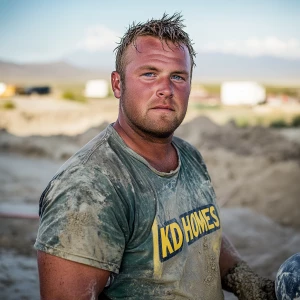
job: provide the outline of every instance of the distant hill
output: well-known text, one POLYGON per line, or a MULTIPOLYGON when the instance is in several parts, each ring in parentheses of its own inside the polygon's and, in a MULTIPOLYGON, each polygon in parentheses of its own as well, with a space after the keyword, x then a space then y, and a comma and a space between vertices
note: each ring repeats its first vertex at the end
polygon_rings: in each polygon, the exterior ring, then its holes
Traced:
MULTIPOLYGON (((300 60, 290 60, 268 56, 256 57, 250 57, 216 53, 212 53, 198 52, 196 60, 197 67, 194 71, 193 77, 196 81, 221 83, 220 82, 226 80, 255 80, 263 83, 289 85, 295 85, 300 86, 300 60)), ((5 62, 0 60, 0 81, 20 83, 19 82, 49 83, 56 82, 84 82, 89 79, 101 78, 105 79, 109 79, 111 71, 114 69, 114 54, 107 52, 100 52, 90 53, 83 51, 78 51, 69 54, 61 61, 53 63, 33 64, 18 64, 10 62, 5 62)))
POLYGON ((110 74, 100 71, 94 70, 90 70, 82 68, 77 67, 63 61, 51 63, 47 63, 25 64, 20 64, 9 62, 0 61, 0 81, 11 83, 45 83, 43 84, 58 82, 84 82, 89 79, 100 78, 108 78, 110 74))
POLYGON ((234 80, 254 80, 266 83, 276 83, 300 85, 300 60, 291 60, 268 56, 254 57, 250 57, 226 54, 214 53, 202 53, 197 54, 196 62, 197 66, 195 70, 195 78, 206 80, 216 81, 233 79, 234 80))

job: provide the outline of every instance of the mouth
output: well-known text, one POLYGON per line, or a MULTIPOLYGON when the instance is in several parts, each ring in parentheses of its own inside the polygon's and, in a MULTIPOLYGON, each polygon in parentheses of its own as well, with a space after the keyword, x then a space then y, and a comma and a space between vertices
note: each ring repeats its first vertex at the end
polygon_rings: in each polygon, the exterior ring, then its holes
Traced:
POLYGON ((154 107, 151 109, 158 110, 162 110, 171 111, 175 111, 175 110, 172 106, 168 105, 158 105, 154 107))

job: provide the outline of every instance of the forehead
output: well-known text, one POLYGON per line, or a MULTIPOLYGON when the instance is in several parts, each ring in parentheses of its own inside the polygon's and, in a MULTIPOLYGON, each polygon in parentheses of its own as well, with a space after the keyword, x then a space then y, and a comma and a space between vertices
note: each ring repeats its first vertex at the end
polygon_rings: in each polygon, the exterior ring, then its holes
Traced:
POLYGON ((159 61, 172 62, 176 61, 183 64, 188 68, 192 67, 191 66, 191 62, 189 52, 187 47, 183 44, 176 45, 170 41, 160 40, 159 38, 150 36, 139 36, 135 42, 129 45, 125 53, 125 64, 127 65, 133 62, 145 61, 149 60, 154 61, 159 61))

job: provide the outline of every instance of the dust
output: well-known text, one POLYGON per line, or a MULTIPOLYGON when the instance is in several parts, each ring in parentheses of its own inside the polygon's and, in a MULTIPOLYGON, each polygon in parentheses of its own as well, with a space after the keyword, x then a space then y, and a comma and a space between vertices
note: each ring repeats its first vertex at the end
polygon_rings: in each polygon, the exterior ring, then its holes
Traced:
POLYGON ((91 235, 91 232, 87 232, 86 229, 88 227, 97 226, 97 215, 95 210, 89 205, 82 203, 79 208, 79 211, 75 211, 67 212, 66 217, 66 221, 65 230, 58 236, 62 246, 66 249, 73 249, 75 254, 76 252, 81 253, 81 251, 76 249, 82 249, 83 245, 83 241, 86 235, 88 234, 90 244, 94 242, 92 241, 97 241, 98 237, 96 231, 94 236, 91 235))
POLYGON ((82 295, 85 296, 82 298, 86 298, 86 296, 90 296, 90 300, 97 300, 96 288, 97 284, 96 280, 91 280, 91 281, 88 286, 87 289, 86 293, 82 295))
POLYGON ((204 254, 206 258, 207 263, 208 261, 206 268, 206 274, 207 274, 204 279, 204 282, 207 287, 209 287, 212 281, 219 273, 218 261, 217 263, 215 257, 216 256, 211 255, 210 249, 212 248, 211 246, 211 242, 210 245, 206 236, 202 239, 204 240, 203 243, 204 254))

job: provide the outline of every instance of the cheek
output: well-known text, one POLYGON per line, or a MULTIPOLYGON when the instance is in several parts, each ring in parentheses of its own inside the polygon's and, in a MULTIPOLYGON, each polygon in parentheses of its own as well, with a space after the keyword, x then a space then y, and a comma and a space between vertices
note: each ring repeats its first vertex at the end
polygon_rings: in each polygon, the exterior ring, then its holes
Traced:
POLYGON ((126 99, 130 102, 130 105, 142 106, 146 105, 148 100, 150 100, 153 93, 153 91, 149 85, 148 86, 140 83, 141 82, 135 81, 130 82, 132 83, 126 83, 126 89, 124 95, 126 99))
POLYGON ((133 86, 127 86, 126 84, 126 89, 123 94, 123 105, 126 106, 127 110, 128 113, 129 111, 131 115, 135 115, 136 114, 140 111, 142 110, 143 100, 142 102, 143 97, 141 96, 141 92, 133 86))
POLYGON ((180 99, 182 99, 182 102, 188 102, 189 97, 190 93, 190 89, 186 87, 181 87, 183 88, 178 88, 177 91, 178 96, 179 94, 180 99))

